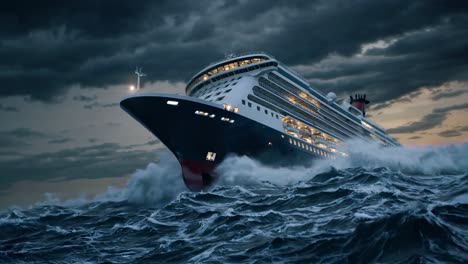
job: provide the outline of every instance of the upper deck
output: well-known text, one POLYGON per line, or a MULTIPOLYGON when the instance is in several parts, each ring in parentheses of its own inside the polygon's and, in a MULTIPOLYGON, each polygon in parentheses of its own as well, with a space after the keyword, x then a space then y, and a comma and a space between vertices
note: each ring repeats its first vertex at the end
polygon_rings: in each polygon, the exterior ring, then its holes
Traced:
POLYGON ((227 59, 211 64, 196 74, 188 83, 186 90, 186 94, 189 95, 194 87, 201 82, 221 75, 222 73, 231 71, 238 68, 242 69, 250 65, 251 65, 266 61, 274 60, 273 58, 265 54, 261 53, 253 53, 255 54, 250 54, 227 59))

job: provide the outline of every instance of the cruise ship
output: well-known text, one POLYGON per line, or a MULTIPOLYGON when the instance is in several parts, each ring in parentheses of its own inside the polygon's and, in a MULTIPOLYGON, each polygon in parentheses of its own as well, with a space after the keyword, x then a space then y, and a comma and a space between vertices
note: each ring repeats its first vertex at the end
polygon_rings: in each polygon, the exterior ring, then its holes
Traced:
POLYGON ((172 151, 180 163, 184 182, 191 191, 198 191, 206 189, 219 177, 215 169, 228 155, 246 155, 266 164, 281 165, 303 164, 318 158, 335 159, 339 156, 347 156, 345 141, 351 138, 359 138, 366 141, 376 141, 387 146, 400 145, 396 140, 388 136, 384 129, 366 118, 365 108, 369 102, 365 95, 356 94, 345 99, 338 100, 334 93, 324 94, 310 85, 305 79, 268 54, 262 53, 253 53, 240 56, 231 55, 218 62, 211 64, 195 75, 188 83, 185 90, 186 95, 151 93, 137 93, 120 101, 121 108, 144 126, 172 151))

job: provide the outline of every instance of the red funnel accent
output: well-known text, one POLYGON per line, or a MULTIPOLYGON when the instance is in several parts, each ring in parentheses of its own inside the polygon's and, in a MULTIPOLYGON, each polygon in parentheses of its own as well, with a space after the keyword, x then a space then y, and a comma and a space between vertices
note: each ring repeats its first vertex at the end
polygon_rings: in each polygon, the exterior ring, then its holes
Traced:
POLYGON ((365 111, 365 104, 363 102, 357 101, 355 101, 350 104, 360 110, 364 115, 365 111))
POLYGON ((350 99, 350 104, 361 111, 363 115, 364 117, 366 113, 365 110, 365 105, 370 103, 366 98, 366 94, 357 94, 353 97, 351 94, 350 99))
POLYGON ((180 164, 181 164, 184 182, 187 187, 192 191, 200 191, 208 187, 216 180, 218 176, 213 172, 216 166, 215 162, 208 161, 186 160, 180 160, 180 164))

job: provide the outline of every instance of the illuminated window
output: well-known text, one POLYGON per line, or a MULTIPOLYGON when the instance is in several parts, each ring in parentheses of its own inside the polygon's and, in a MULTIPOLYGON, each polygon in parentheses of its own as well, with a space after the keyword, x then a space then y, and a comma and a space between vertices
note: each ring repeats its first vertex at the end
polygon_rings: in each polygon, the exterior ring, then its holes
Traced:
MULTIPOLYGON (((255 63, 261 62, 267 59, 263 57, 258 58, 254 58, 244 59, 221 65, 211 69, 205 73, 201 75, 190 84, 189 83, 188 91, 197 84, 202 81, 206 81, 210 76, 222 73, 223 71, 227 71, 233 69, 255 63)), ((225 73, 211 80, 215 81, 225 77, 234 75, 233 71, 228 73, 225 73)), ((271 62, 272 63, 267 63, 262 65, 262 67, 271 66, 275 64, 271 62)), ((250 67, 247 69, 259 69, 260 67, 256 64, 255 67, 250 67)), ((236 70, 236 73, 245 72, 245 69, 236 70)), ((232 78, 231 81, 235 80, 237 78, 232 78)))
POLYGON ((170 105, 177 106, 179 102, 177 101, 172 101, 171 100, 167 101, 167 104, 170 105))
POLYGON ((293 139, 289 138, 289 143, 292 144, 292 140, 293 139))
POLYGON ((216 153, 214 152, 208 152, 206 156, 206 160, 210 161, 214 161, 216 157, 216 153))

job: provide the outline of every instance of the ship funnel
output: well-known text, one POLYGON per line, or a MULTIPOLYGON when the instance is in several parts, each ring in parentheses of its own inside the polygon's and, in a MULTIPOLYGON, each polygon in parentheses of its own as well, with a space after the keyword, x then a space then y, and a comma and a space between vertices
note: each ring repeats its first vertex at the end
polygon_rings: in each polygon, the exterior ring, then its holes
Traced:
POLYGON ((365 116, 365 105, 370 103, 371 102, 366 99, 366 94, 355 94, 354 98, 351 94, 350 99, 350 104, 358 109, 362 112, 363 116, 365 116))

